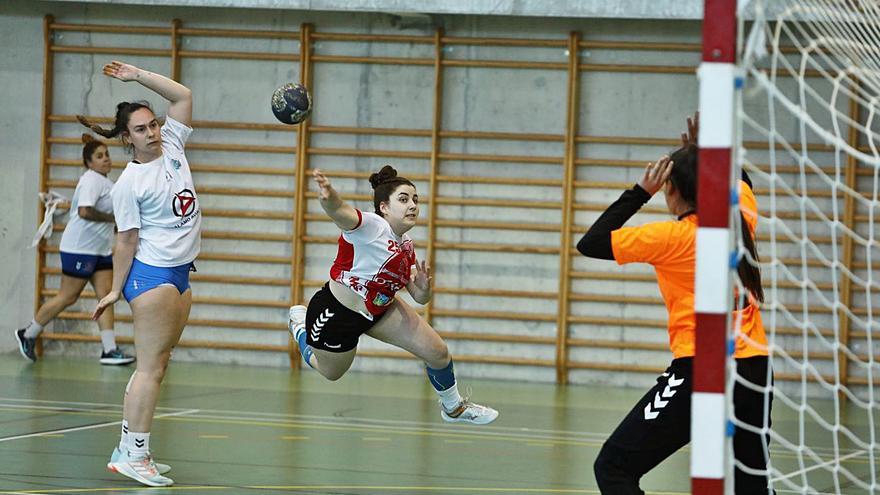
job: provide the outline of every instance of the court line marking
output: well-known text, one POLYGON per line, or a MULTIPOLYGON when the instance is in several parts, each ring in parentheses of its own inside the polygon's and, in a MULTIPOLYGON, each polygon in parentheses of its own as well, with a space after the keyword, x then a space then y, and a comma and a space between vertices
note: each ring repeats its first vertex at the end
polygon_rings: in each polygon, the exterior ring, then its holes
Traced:
MULTIPOLYGON (((601 445, 602 441, 587 441, 539 435, 521 434, 506 434, 494 432, 477 431, 472 429, 449 429, 442 425, 435 425, 429 428, 371 426, 357 423, 342 423, 335 421, 328 422, 312 421, 294 421, 281 419, 253 418, 222 415, 194 414, 189 410, 186 418, 178 417, 170 420, 185 420, 192 422, 257 426, 269 426, 291 428, 308 428, 320 430, 365 432, 397 435, 447 437, 456 438, 479 438, 487 440, 512 441, 546 441, 560 444, 590 446, 595 447, 601 445)), ((73 414, 103 416, 118 414, 118 411, 88 410, 79 411, 67 409, 56 409, 58 414, 73 414)), ((178 416, 179 412, 162 414, 161 417, 178 416)), ((23 406, 17 406, 15 410, 28 410, 23 406)), ((0 403, 0 411, 5 406, 0 403)), ((43 405, 38 410, 46 410, 43 405)), ((114 424, 121 424, 120 420, 114 424)), ((115 423, 106 423, 110 425, 115 423)))
MULTIPOLYGON (((33 403, 58 404, 73 405, 96 406, 104 406, 122 410, 122 405, 118 403, 82 402, 84 401, 66 401, 50 400, 12 397, 4 397, 0 396, 0 401, 24 402, 33 403)), ((165 406, 157 406, 155 410, 182 410, 182 408, 176 408, 165 406)))
POLYGON ((135 487, 129 486, 105 488, 82 488, 60 489, 38 490, 10 491, 0 491, 0 495, 35 495, 59 493, 59 494, 70 493, 118 492, 123 493, 143 494, 147 489, 151 492, 167 491, 204 490, 227 490, 240 489, 241 487, 210 485, 202 486, 195 485, 191 486, 174 486, 162 487, 159 489, 142 486, 135 487))
POLYGON ((243 488, 270 490, 360 490, 409 492, 413 491, 426 492, 455 492, 478 493, 482 492, 489 493, 554 493, 577 494, 599 494, 598 489, 580 489, 526 488, 504 487, 450 487, 428 486, 367 486, 345 485, 317 485, 311 486, 305 485, 293 486, 248 486, 243 488))
MULTIPOLYGON (((110 422, 54 430, 26 434, 8 437, 0 438, 0 443, 15 440, 43 436, 51 434, 57 434, 101 428, 116 425, 121 425, 122 420, 110 422)), ((154 419, 158 419, 197 413, 198 409, 187 410, 162 414, 154 416, 154 419)))
MULTIPOLYGON (((271 418, 286 418, 303 421, 303 424, 311 424, 310 420, 320 425, 338 424, 343 426, 354 427, 361 423, 364 428, 377 427, 372 425, 387 425, 396 431, 405 428, 400 426, 405 424, 424 427, 445 432, 458 432, 481 436, 493 436, 494 431, 509 432, 508 435, 521 438, 546 439, 567 443, 573 440, 584 440, 583 445, 596 445, 592 442, 603 442, 611 434, 603 433, 566 430, 536 429, 524 427, 507 427, 488 425, 482 425, 477 433, 470 427, 462 427, 451 425, 441 425, 431 422, 396 420, 386 420, 374 418, 344 417, 317 415, 306 415, 253 411, 210 409, 200 408, 205 417, 227 419, 261 420, 260 416, 271 418)), ((62 405, 69 404, 93 406, 108 406, 121 410, 121 406, 117 404, 90 402, 29 399, 10 397, 0 397, 0 401, 33 402, 62 405)), ((795 454, 784 451, 776 451, 774 457, 787 459, 798 458, 795 454)), ((812 449, 820 454, 834 452, 832 447, 825 448, 816 446, 812 449)), ((838 449, 842 453, 849 451, 862 455, 864 451, 857 449, 838 449)), ((179 411, 183 408, 165 407, 156 407, 156 409, 179 411)), ((867 460, 855 462, 870 464, 867 460)), ((410 427, 410 430, 420 431, 419 429, 410 427)), ((13 405, 4 405, 8 407, 17 407, 13 405)))
MULTIPOLYGON (((366 424, 383 425, 391 426, 396 428, 405 425, 432 427, 436 427, 438 423, 421 421, 389 420, 375 418, 343 417, 320 415, 300 415, 296 414, 235 410, 210 409, 201 408, 202 413, 213 413, 217 414, 259 416, 305 420, 317 420, 327 423, 347 423, 362 422, 366 424)), ((482 425, 481 430, 517 433, 537 433, 571 437, 586 437, 590 439, 599 438, 604 439, 608 437, 607 433, 565 430, 542 429, 522 427, 510 427, 487 425, 482 425)), ((0 397, 0 401, 33 402, 61 405, 108 406, 121 409, 119 404, 96 403, 73 401, 36 400, 7 397, 0 397)), ((469 431, 468 427, 448 425, 443 428, 449 430, 469 431)), ((156 409, 180 410, 180 408, 158 407, 156 409)))
MULTIPOLYGON (((187 411, 189 417, 176 419, 191 421, 203 418, 205 422, 259 426, 278 426, 292 428, 312 427, 318 429, 345 431, 369 431, 395 434, 456 437, 482 437, 486 439, 533 442, 542 441, 559 445, 592 446, 599 446, 607 435, 602 434, 599 441, 585 441, 571 438, 578 436, 576 432, 568 432, 564 430, 544 430, 523 428, 495 427, 494 429, 511 431, 518 433, 506 434, 483 430, 494 427, 483 425, 478 432, 463 426, 458 428, 426 422, 400 421, 403 423, 425 425, 428 431, 423 428, 403 427, 393 420, 376 420, 364 418, 343 418, 314 415, 298 415, 249 411, 206 409, 197 409, 202 414, 193 414, 187 411), (554 432, 570 438, 561 438, 546 435, 534 435, 538 431, 554 432), (285 420, 280 418, 315 418, 320 420, 305 421, 285 420), (219 414, 203 414, 213 412, 240 413, 245 417, 219 414), (394 429, 368 424, 373 423, 395 425, 394 429)), ((66 404, 109 406, 121 409, 118 404, 23 399, 0 396, 0 400, 12 400, 18 402, 34 402, 49 403, 61 405, 66 404)), ((66 408, 58 409, 46 406, 29 406, 34 409, 87 414, 105 415, 113 411, 66 408)), ((841 458, 843 462, 869 464, 869 460, 850 459, 864 455, 866 451, 858 450, 841 458)), ((773 453, 774 458, 791 459, 797 456, 785 451, 773 453)), ((26 405, 0 404, 0 408, 8 407, 27 409, 26 405)), ((160 409, 181 411, 181 408, 156 407, 160 409)), ((156 417, 175 416, 179 414, 164 414, 156 417)), ((600 435, 593 433, 586 433, 585 435, 600 435)), ((107 425, 120 424, 121 421, 107 425)))
MULTIPOLYGON (((602 442, 588 442, 576 440, 569 440, 537 435, 521 434, 505 435, 498 433, 459 429, 462 433, 451 431, 443 425, 435 425, 427 430, 409 427, 402 427, 393 429, 356 423, 342 423, 338 421, 321 422, 317 421, 292 421, 279 419, 261 418, 253 418, 207 414, 189 414, 185 417, 170 418, 171 421, 179 421, 271 427, 294 428, 311 428, 319 430, 383 433, 395 435, 439 437, 469 439, 473 438, 524 443, 533 442, 544 442, 548 444, 594 447, 600 446, 602 442)), ((867 460, 857 459, 850 459, 864 455, 865 451, 858 451, 842 458, 843 462, 863 464, 869 464, 867 460)), ((796 457, 782 450, 773 454, 774 458, 790 459, 796 457)), ((79 414, 108 414, 110 411, 102 411, 90 412, 86 411, 79 414)), ((207 410, 198 410, 202 413, 207 410)))
MULTIPOLYGON (((597 489, 561 488, 477 487, 407 486, 307 485, 271 486, 177 486, 163 487, 161 491, 177 491, 210 489, 219 490, 290 490, 294 491, 321 490, 393 491, 398 492, 449 492, 482 493, 531 493, 596 495, 600 493, 597 489)), ((25 491, 0 491, 0 495, 26 495, 101 492, 143 493, 145 487, 123 487, 119 488, 58 489, 25 491)), ((652 492, 651 495, 688 495, 688 492, 652 492)))
POLYGON ((517 442, 541 440, 557 444, 598 447, 602 442, 592 442, 535 437, 533 436, 492 434, 473 431, 468 433, 445 432, 441 430, 433 431, 424 431, 407 429, 377 428, 365 428, 360 425, 341 425, 337 424, 327 425, 308 423, 245 419, 224 417, 211 417, 203 415, 192 415, 187 417, 170 418, 171 421, 182 421, 198 423, 232 424, 246 426, 263 426, 338 431, 381 433, 394 435, 459 438, 470 439, 478 438, 484 440, 511 441, 517 442))

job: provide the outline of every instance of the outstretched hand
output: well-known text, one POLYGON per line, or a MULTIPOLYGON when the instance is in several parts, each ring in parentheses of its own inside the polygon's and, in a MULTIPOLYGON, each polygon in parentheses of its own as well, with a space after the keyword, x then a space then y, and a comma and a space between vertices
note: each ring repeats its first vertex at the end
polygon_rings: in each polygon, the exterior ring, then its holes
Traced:
POLYGON ((137 76, 141 69, 140 69, 135 66, 114 60, 110 63, 103 66, 103 73, 104 75, 118 79, 122 81, 131 81, 137 78, 137 76))
POLYGON ((424 259, 419 263, 418 261, 415 265, 415 271, 412 280, 416 287, 423 291, 427 291, 431 289, 432 278, 429 267, 424 259))
POLYGON ((92 320, 97 320, 103 313, 106 309, 114 304, 118 301, 120 297, 120 292, 112 291, 99 301, 96 307, 91 316, 92 320))
POLYGON ((315 182, 318 185, 319 189, 318 191, 319 199, 324 200, 328 199, 331 195, 333 190, 330 180, 318 169, 315 169, 312 174, 315 182))
POLYGON ((673 163, 669 156, 664 156, 656 162, 649 162, 641 178, 639 180, 637 184, 652 196, 662 188, 671 175, 673 163))
POLYGON ((681 141, 683 148, 692 145, 696 146, 698 142, 699 120, 699 111, 696 111, 693 118, 689 117, 687 119, 687 132, 681 132, 681 141))

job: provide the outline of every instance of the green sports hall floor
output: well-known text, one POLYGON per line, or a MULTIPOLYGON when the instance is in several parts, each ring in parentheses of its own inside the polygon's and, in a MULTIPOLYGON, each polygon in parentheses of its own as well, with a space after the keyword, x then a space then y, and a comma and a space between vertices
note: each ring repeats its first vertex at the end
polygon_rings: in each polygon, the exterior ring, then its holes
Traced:
MULTIPOLYGON (((16 354, 0 355, 0 494, 134 494, 164 492, 225 495, 242 494, 431 494, 598 494, 591 467, 603 441, 643 390, 459 379, 472 388, 474 400, 498 408, 501 417, 489 426, 451 425, 442 422, 434 394, 424 377, 351 372, 338 382, 328 382, 315 373, 283 369, 172 362, 164 384, 150 442, 156 459, 172 465, 173 488, 147 488, 104 469, 111 450, 118 440, 122 393, 132 368, 102 367, 96 361, 50 356, 32 365, 16 354)), ((641 487, 653 494, 678 494, 689 492, 688 449, 682 450, 643 478, 641 487)), ((863 476, 871 469, 866 455, 850 457, 848 467, 863 476)), ((782 452, 773 461, 797 470, 795 458, 782 452)), ((793 418, 773 418, 780 429, 797 428, 793 418)))

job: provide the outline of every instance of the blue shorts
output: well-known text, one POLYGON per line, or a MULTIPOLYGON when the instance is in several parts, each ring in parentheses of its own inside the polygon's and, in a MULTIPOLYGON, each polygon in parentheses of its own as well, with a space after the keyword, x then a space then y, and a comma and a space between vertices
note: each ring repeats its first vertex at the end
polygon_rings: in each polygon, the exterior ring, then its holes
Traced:
POLYGON ((84 254, 67 253, 62 251, 60 253, 62 269, 62 274, 72 277, 84 279, 90 279, 95 272, 101 270, 112 270, 112 256, 103 256, 84 254))
POLYGON ((123 295, 128 302, 148 291, 161 285, 174 285, 181 294, 190 288, 189 277, 190 271, 195 271, 194 263, 188 263, 174 267, 158 267, 146 264, 134 259, 123 289, 123 295))

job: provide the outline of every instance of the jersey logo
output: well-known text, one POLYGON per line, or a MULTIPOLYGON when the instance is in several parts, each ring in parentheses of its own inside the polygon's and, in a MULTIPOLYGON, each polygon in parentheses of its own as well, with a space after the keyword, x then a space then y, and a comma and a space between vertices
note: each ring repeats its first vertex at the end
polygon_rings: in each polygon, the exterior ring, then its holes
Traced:
POLYGON ((172 203, 173 212, 175 216, 182 217, 187 216, 193 209, 196 199, 195 195, 190 189, 184 189, 180 192, 175 194, 172 203))
POLYGON ((313 341, 320 341, 320 334, 324 326, 335 314, 329 311, 329 309, 325 309, 318 317, 310 331, 310 335, 313 341))
POLYGON ((644 410, 644 416, 645 420, 652 420, 658 417, 662 409, 666 407, 670 398, 674 396, 678 390, 673 390, 685 381, 684 378, 676 379, 675 375, 672 374, 668 377, 667 384, 662 392, 660 391, 656 392, 653 401, 649 401, 644 410))
POLYGON ((383 306, 387 305, 391 302, 392 298, 389 296, 381 293, 377 293, 372 303, 377 306, 383 306))
POLYGON ((172 158, 171 161, 172 165, 176 170, 181 168, 181 163, 179 160, 172 158))

